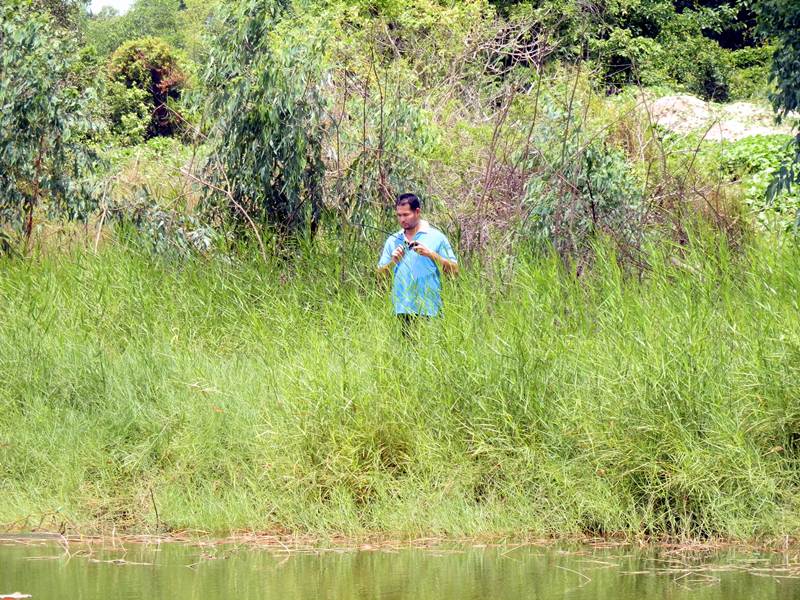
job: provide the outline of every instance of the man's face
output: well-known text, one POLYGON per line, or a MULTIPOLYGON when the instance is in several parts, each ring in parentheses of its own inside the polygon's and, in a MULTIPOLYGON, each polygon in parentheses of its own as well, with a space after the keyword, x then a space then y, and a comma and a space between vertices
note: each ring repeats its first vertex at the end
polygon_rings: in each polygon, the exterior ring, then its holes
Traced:
POLYGON ((404 230, 407 230, 415 228, 419 222, 420 216, 420 209, 412 210, 408 204, 402 204, 396 207, 396 215, 398 222, 404 230))

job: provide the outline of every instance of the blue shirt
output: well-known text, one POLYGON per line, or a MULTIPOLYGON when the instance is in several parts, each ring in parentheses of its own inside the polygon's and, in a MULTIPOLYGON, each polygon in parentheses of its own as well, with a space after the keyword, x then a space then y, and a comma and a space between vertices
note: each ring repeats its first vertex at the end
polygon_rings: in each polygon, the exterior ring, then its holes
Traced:
MULTIPOLYGON (((395 314, 413 314, 429 316, 436 316, 442 307, 441 292, 441 276, 437 263, 407 248, 399 264, 393 267, 393 301, 395 314)), ((413 239, 448 260, 456 262, 456 257, 449 242, 443 233, 426 222, 421 220, 419 229, 413 239)), ((405 238, 403 229, 386 240, 378 267, 384 267, 392 262, 392 254, 397 247, 403 245, 405 238)))

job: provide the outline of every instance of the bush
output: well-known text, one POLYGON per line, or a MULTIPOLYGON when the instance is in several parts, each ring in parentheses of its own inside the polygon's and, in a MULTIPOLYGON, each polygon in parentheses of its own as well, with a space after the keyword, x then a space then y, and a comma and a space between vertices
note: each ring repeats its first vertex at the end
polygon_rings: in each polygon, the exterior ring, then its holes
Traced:
MULTIPOLYGON (((800 126, 800 121, 795 113, 800 107, 800 71, 797 67, 800 57, 800 5, 794 0, 759 0, 758 5, 759 13, 758 28, 762 34, 773 39, 776 48, 773 57, 770 79, 775 85, 776 89, 771 95, 772 103, 780 118, 793 118, 796 126, 800 126)), ((800 186, 800 133, 794 143, 793 156, 785 161, 778 170, 774 181, 769 185, 768 196, 773 199, 783 191, 791 192, 793 186, 800 186)), ((800 211, 796 216, 796 223, 800 223, 800 211)))
POLYGON ((768 45, 759 47, 741 49, 731 53, 732 70, 730 80, 730 97, 736 99, 748 99, 760 97, 765 97, 767 93, 770 67, 774 51, 774 47, 768 45))
POLYGON ((124 145, 132 145, 142 142, 146 137, 151 120, 151 111, 149 107, 150 96, 147 91, 136 87, 127 87, 124 83, 112 79, 107 82, 105 93, 106 114, 111 125, 111 130, 118 142, 124 145))
MULTIPOLYGON (((107 57, 128 40, 153 37, 163 40, 175 47, 182 47, 186 32, 184 25, 180 20, 179 0, 135 0, 126 13, 120 14, 110 7, 106 7, 85 19, 84 27, 87 42, 97 48, 98 52, 107 57)), ((214 0, 204 0, 204 4, 213 4, 214 0)))
POLYGON ((178 128, 179 122, 168 105, 180 99, 187 82, 187 75, 179 54, 165 42, 155 38, 142 38, 127 42, 118 48, 112 56, 109 65, 109 78, 114 82, 139 91, 126 94, 121 92, 118 86, 110 86, 112 97, 109 102, 117 109, 115 125, 121 130, 125 129, 122 122, 124 116, 128 114, 128 127, 135 129, 137 118, 146 109, 150 117, 145 134, 146 138, 162 135, 172 135, 178 128))
POLYGON ((604 69, 603 75, 607 89, 611 92, 616 92, 626 85, 631 84, 640 84, 646 86, 657 85, 669 80, 669 76, 664 66, 664 51, 660 44, 653 38, 635 36, 627 29, 618 28, 613 30, 607 39, 590 41, 592 52, 597 54, 604 69))
POLYGON ((664 50, 664 64, 672 79, 677 83, 684 85, 688 91, 707 100, 726 101, 730 95, 730 82, 732 71, 730 53, 719 46, 717 42, 703 36, 698 22, 688 15, 680 15, 661 34, 660 41, 664 50))
POLYGON ((623 244, 636 244, 639 232, 640 210, 642 203, 641 187, 631 173, 625 155, 621 151, 598 144, 594 144, 587 147, 558 174, 532 178, 525 199, 531 216, 528 233, 535 244, 550 243, 561 255, 582 258, 599 235, 606 235, 623 244))
POLYGON ((785 135, 749 136, 732 144, 723 150, 720 160, 720 168, 730 179, 741 184, 746 206, 752 211, 757 222, 766 228, 788 231, 795 231, 797 227, 797 217, 800 206, 800 194, 797 189, 783 190, 771 196, 766 195, 770 185, 781 166, 792 159, 792 137, 785 135))

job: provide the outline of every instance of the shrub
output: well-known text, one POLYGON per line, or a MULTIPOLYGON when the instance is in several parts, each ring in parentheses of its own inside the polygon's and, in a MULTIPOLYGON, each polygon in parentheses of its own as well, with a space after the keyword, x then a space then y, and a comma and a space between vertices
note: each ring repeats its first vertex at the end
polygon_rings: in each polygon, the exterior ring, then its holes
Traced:
MULTIPOLYGON (((772 38, 776 48, 774 53, 770 79, 775 85, 777 89, 771 96, 772 103, 780 118, 787 118, 800 108, 800 71, 797 67, 800 57, 800 5, 794 0, 759 0, 758 5, 759 14, 758 28, 762 34, 772 38)), ((800 184, 800 134, 797 134, 794 146, 794 155, 783 163, 778 170, 774 181, 769 185, 768 196, 773 200, 783 191, 792 192, 792 187, 800 184)), ((800 211, 796 217, 796 223, 800 223, 800 211)), ((795 125, 800 125, 795 113, 795 125)))
POLYGON ((731 53, 732 70, 730 80, 730 97, 737 99, 746 99, 766 96, 771 62, 774 51, 774 47, 767 45, 759 47, 744 48, 731 53))
POLYGON ((127 42, 118 48, 112 56, 109 65, 109 78, 129 89, 135 89, 145 93, 118 94, 112 84, 112 94, 117 93, 114 103, 122 108, 116 124, 119 128, 122 124, 122 115, 140 115, 143 109, 134 105, 141 100, 150 115, 150 120, 145 134, 147 138, 162 135, 173 135, 179 124, 169 107, 170 103, 179 100, 187 82, 186 69, 182 66, 179 54, 165 42, 155 38, 142 38, 127 42))
POLYGON ((669 76, 664 67, 663 48, 654 38, 635 36, 627 29, 617 28, 612 31, 607 39, 591 40, 591 51, 597 54, 601 61, 604 71, 603 75, 606 86, 611 92, 619 91, 623 86, 633 83, 648 86, 660 84, 668 80, 669 76))
POLYGON ((569 161, 559 173, 532 178, 525 199, 531 217, 527 232, 535 244, 550 243, 562 256, 583 257, 599 234, 609 236, 622 244, 637 244, 642 198, 641 188, 632 174, 622 151, 595 143, 583 149, 575 159, 569 161))
POLYGON ((150 96, 146 90, 135 87, 127 87, 123 82, 111 79, 106 83, 105 96, 106 113, 111 125, 111 131, 119 142, 124 145, 132 145, 143 141, 147 135, 148 129, 151 122, 151 111, 149 107, 150 96))
POLYGON ((687 13, 674 18, 658 37, 664 49, 664 64, 672 79, 678 83, 682 84, 692 93, 698 95, 707 100, 726 101, 730 96, 731 61, 729 52, 721 48, 717 42, 703 36, 700 22, 687 13))
POLYGON ((720 159, 721 170, 732 180, 741 183, 745 205, 752 211, 757 222, 764 227, 793 232, 797 227, 797 212, 800 207, 800 194, 796 188, 781 191, 770 196, 766 195, 770 185, 781 166, 792 159, 791 137, 785 135, 750 136, 731 144, 725 148, 720 159))

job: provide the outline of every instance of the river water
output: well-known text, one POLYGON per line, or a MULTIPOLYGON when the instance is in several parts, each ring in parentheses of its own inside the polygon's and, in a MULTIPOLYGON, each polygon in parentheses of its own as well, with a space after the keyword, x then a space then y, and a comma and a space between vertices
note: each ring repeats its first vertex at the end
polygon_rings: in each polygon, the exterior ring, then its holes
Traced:
POLYGON ((57 599, 88 600, 230 600, 258 599, 293 600, 320 599, 419 600, 548 599, 552 598, 637 600, 642 599, 739 599, 762 600, 800 598, 800 557, 790 554, 761 554, 743 550, 708 553, 620 548, 509 546, 493 547, 447 545, 428 548, 380 548, 308 550, 297 551, 230 544, 127 543, 117 548, 70 544, 66 549, 57 543, 27 540, 20 542, 0 541, 0 596, 16 592, 31 595, 33 600, 57 599))

